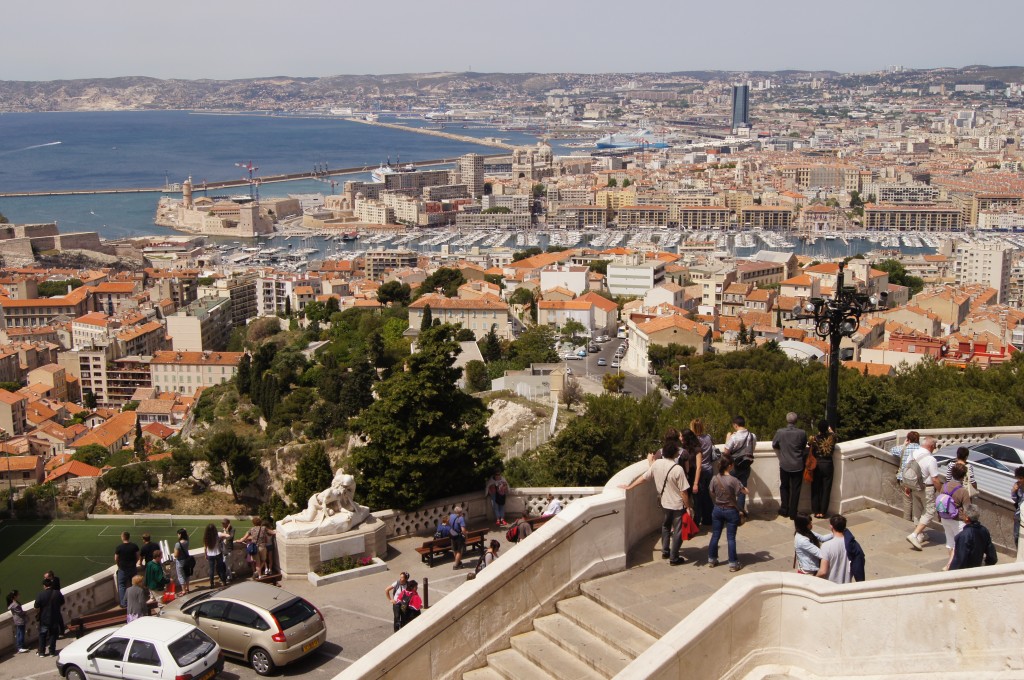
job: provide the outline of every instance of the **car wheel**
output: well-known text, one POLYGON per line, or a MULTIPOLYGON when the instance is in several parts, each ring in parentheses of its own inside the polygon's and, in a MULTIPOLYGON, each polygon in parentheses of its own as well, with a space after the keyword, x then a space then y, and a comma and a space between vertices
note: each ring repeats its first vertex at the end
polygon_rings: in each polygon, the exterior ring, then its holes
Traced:
POLYGON ((76 666, 72 665, 65 670, 65 676, 66 680, 87 680, 82 670, 76 666))
POLYGON ((249 661, 251 666, 259 675, 264 676, 268 675, 273 672, 275 665, 270 655, 266 650, 257 647, 251 650, 249 654, 249 661))

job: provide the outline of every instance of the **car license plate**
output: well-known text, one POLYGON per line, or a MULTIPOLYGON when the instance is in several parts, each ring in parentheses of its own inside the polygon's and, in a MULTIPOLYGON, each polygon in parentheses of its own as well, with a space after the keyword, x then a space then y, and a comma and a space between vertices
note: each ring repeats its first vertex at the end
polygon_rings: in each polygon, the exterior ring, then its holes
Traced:
POLYGON ((319 639, 315 639, 303 645, 302 650, 303 652, 307 652, 315 648, 319 645, 319 639))
POLYGON ((215 676, 217 671, 216 668, 211 668, 196 679, 199 680, 209 680, 215 676))

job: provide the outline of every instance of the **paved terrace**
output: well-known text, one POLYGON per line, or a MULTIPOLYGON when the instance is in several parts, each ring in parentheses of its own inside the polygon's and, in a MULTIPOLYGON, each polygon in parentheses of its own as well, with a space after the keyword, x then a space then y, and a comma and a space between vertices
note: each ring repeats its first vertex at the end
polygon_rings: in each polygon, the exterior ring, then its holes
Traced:
MULTIPOLYGON (((721 566, 712 569, 706 566, 708 531, 683 544, 682 553, 689 563, 673 568, 660 558, 659 535, 651 535, 629 555, 633 568, 586 583, 583 587, 589 595, 653 630, 665 633, 728 581, 745 573, 765 571, 792 571, 792 523, 787 520, 755 517, 738 530, 738 551, 743 570, 731 574, 725 562, 726 546, 724 533, 720 545, 721 566)), ((383 591, 404 570, 423 585, 424 576, 429 578, 429 602, 434 603, 465 582, 477 558, 463 561, 470 566, 454 572, 451 558, 440 559, 432 569, 421 563, 415 548, 423 542, 423 537, 392 539, 387 559, 389 571, 315 589, 304 578, 285 581, 284 588, 313 602, 321 609, 328 623, 328 642, 318 653, 281 671, 280 677, 304 677, 320 680, 332 678, 392 634, 391 610, 383 591)), ((905 539, 910 524, 896 516, 870 508, 848 516, 849 526, 866 551, 868 580, 940 571, 947 558, 941 530, 930 530, 932 541, 922 553, 912 550, 905 539)), ((0 664, 1 677, 46 680, 60 680, 53 659, 36 657, 34 653, 6 657, 0 664)), ((258 678, 254 670, 229 660, 221 677, 229 680, 258 678)), ((488 536, 505 545, 504 531, 492 530, 488 536)), ((817 519, 815 527, 819 533, 827 533, 827 523, 817 519)), ((479 522, 470 522, 470 528, 495 527, 479 522)), ((1001 553, 1000 562, 1014 560, 1001 553)), ((58 650, 71 641, 61 639, 58 650)))

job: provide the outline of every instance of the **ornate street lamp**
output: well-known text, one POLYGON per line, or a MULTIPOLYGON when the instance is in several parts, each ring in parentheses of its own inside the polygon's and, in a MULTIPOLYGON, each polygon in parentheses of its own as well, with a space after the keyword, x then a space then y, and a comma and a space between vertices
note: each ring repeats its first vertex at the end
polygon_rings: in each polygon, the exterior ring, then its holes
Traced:
POLYGON ((828 297, 810 298, 802 309, 798 305, 794 310, 794 318, 803 320, 810 319, 814 321, 814 332, 823 339, 828 339, 830 344, 827 400, 826 405, 826 420, 834 430, 838 430, 838 384, 840 360, 840 345, 843 337, 851 337, 858 330, 862 314, 886 307, 888 292, 883 292, 877 296, 858 293, 856 286, 844 286, 844 274, 845 262, 839 263, 834 296, 828 297))

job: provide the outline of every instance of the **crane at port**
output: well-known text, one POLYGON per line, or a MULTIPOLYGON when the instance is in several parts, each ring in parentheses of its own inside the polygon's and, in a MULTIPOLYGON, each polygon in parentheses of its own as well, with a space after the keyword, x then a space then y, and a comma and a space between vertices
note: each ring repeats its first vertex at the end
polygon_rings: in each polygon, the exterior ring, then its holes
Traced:
POLYGON ((314 179, 320 182, 330 185, 331 189, 331 194, 334 195, 336 186, 338 186, 339 182, 329 177, 314 177, 314 179))
POLYGON ((260 178, 256 174, 260 168, 254 165, 252 161, 244 162, 235 163, 235 166, 247 171, 250 197, 257 203, 259 203, 258 187, 260 183, 260 178))

